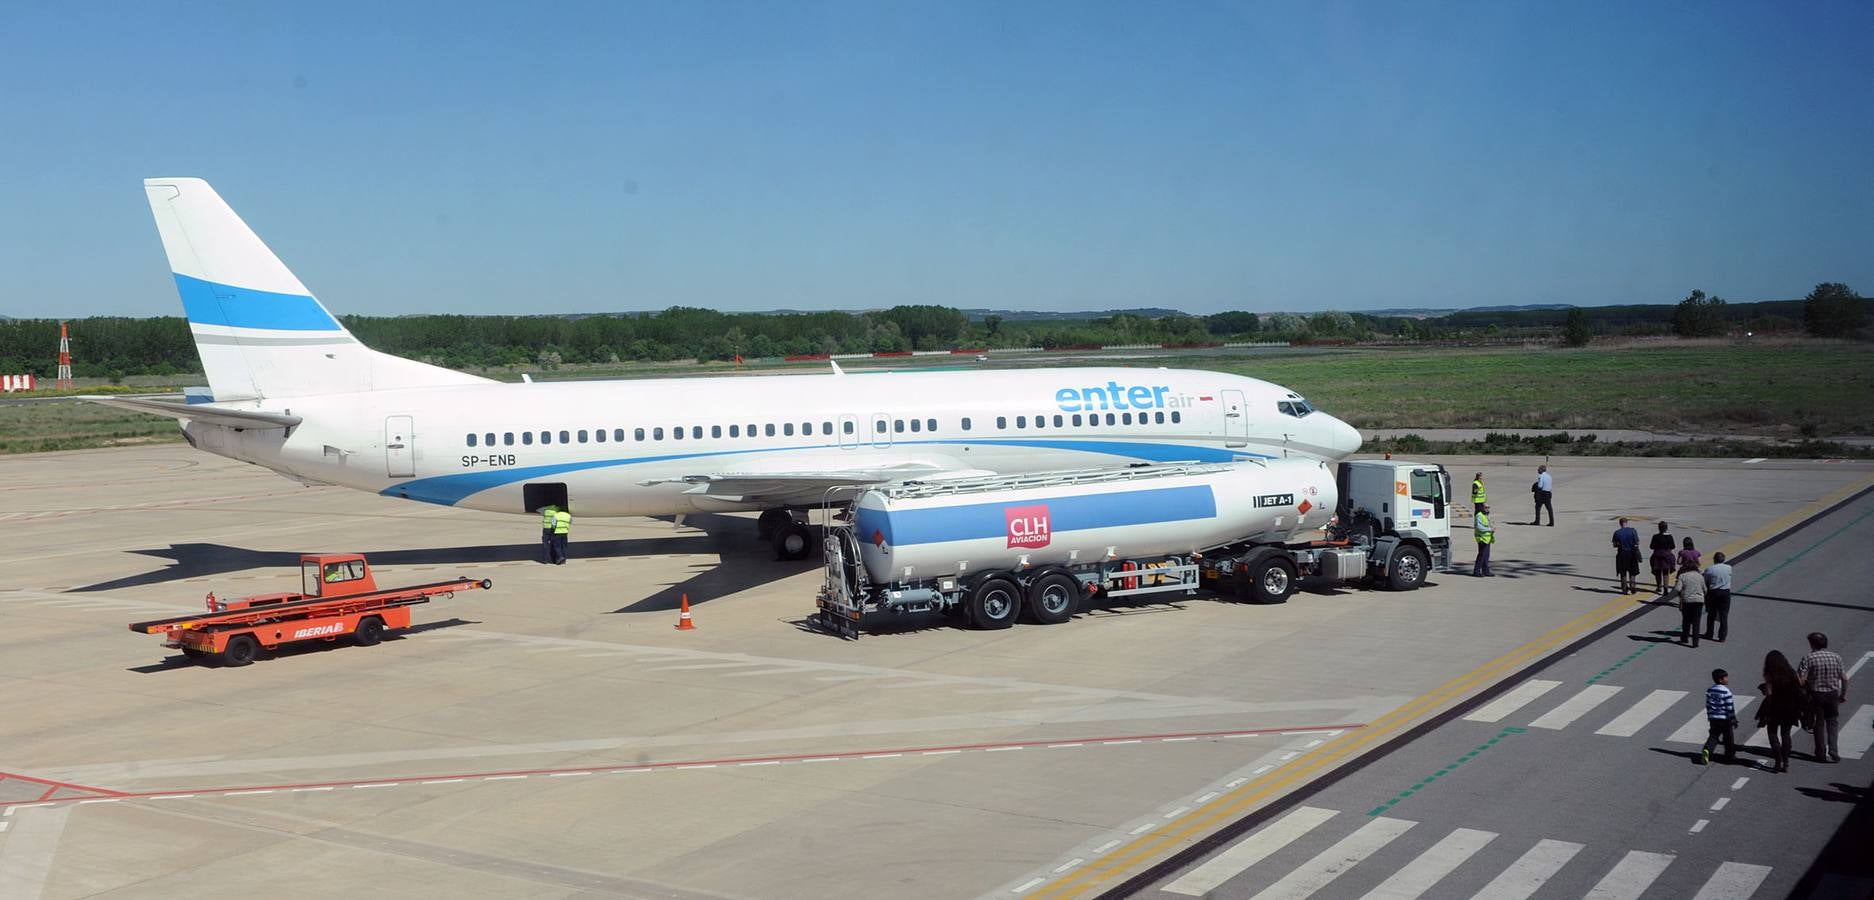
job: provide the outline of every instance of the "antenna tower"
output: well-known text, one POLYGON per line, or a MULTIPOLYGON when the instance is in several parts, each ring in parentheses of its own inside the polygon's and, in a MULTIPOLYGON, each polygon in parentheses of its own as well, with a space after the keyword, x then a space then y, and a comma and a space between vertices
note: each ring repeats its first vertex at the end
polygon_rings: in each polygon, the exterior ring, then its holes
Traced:
POLYGON ((61 389, 69 389, 74 387, 71 365, 70 346, 67 326, 66 322, 61 322, 57 374, 54 388, 61 389))

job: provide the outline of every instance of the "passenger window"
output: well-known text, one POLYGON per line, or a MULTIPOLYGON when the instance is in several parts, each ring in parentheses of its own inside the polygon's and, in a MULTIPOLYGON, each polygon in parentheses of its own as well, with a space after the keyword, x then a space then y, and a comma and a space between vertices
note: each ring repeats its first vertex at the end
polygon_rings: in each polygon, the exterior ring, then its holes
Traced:
POLYGON ((565 444, 571 442, 569 432, 565 430, 561 430, 558 435, 560 443, 565 444))
POLYGON ((685 434, 685 430, 684 426, 676 426, 671 429, 671 436, 673 440, 682 440, 685 434))
POLYGON ((653 431, 653 438, 657 441, 662 441, 665 437, 664 429, 661 427, 655 427, 653 431))
POLYGON ((503 444, 506 446, 512 446, 514 443, 514 433, 503 433, 503 444))
POLYGON ((803 436, 813 436, 813 426, 811 422, 802 422, 800 428, 801 428, 800 433, 803 436))
POLYGON ((1110 412, 1105 414, 1105 421, 1107 425, 1116 425, 1116 415, 1110 412))
POLYGON ((910 422, 910 430, 915 433, 921 431, 921 420, 913 419, 910 422))
POLYGON ((645 429, 641 427, 636 427, 633 432, 635 441, 642 442, 645 438, 645 429))
POLYGON ((691 438, 700 440, 703 435, 703 431, 702 426, 692 426, 691 431, 691 438))
POLYGON ((776 428, 774 424, 770 423, 765 425, 765 436, 772 437, 776 435, 776 428))
POLYGON ((843 431, 846 434, 850 435, 855 433, 856 429, 856 424, 852 421, 849 420, 842 423, 843 431))
POLYGON ((1163 424, 1165 421, 1165 416, 1164 412, 1160 411, 1155 413, 1154 414, 1155 424, 1163 424))
POLYGON ((937 420, 933 418, 927 420, 926 431, 933 432, 937 430, 937 420))
POLYGON ((595 441, 602 443, 607 441, 607 433, 605 429, 602 428, 594 430, 593 435, 595 441))
POLYGON ((1074 414, 1071 418, 1072 425, 1078 427, 1083 424, 1082 417, 1080 414, 1074 414))
POLYGON ((485 433, 484 440, 485 445, 491 447, 496 445, 496 434, 491 432, 492 433, 485 433))
POLYGON ((613 441, 622 443, 625 439, 625 434, 624 429, 620 428, 613 429, 613 441))
POLYGON ((971 429, 972 422, 970 417, 961 417, 960 424, 961 430, 966 431, 972 430, 971 429))
POLYGON ((904 420, 900 419, 898 420, 894 420, 893 425, 893 431, 896 433, 903 433, 905 430, 905 424, 904 420))
POLYGON ((1039 428, 1045 427, 1046 417, 1038 414, 1034 419, 1034 427, 1039 428))
POLYGON ((729 425, 729 436, 732 438, 736 438, 740 437, 740 426, 735 424, 729 425))
POLYGON ((829 421, 823 421, 821 430, 822 436, 829 436, 833 434, 833 424, 829 421))
POLYGON ((1176 424, 1181 422, 1181 415, 1180 411, 1175 411, 1175 410, 1170 413, 1171 423, 1176 424))
POLYGON ((1007 419, 1003 416, 998 416, 996 419, 996 426, 998 430, 1005 430, 1007 427, 1007 419))
POLYGON ((540 433, 540 443, 543 445, 550 445, 552 442, 552 433, 548 431, 544 431, 540 433))
POLYGON ((793 423, 789 422, 783 424, 783 436, 792 436, 794 433, 794 427, 793 423))
POLYGON ((475 433, 469 433, 466 437, 466 443, 468 447, 477 447, 478 437, 475 433))
POLYGON ((722 427, 719 425, 712 425, 710 428, 710 434, 711 438, 722 438, 722 427))
POLYGON ((523 432, 521 435, 523 445, 531 446, 533 443, 533 432, 523 432))
MULTIPOLYGON (((577 432, 577 442, 584 443, 588 442, 588 431, 583 429, 577 432)), ((562 432, 562 438, 564 438, 565 432, 562 432)))
POLYGON ((1128 425, 1132 424, 1132 412, 1127 412, 1122 414, 1122 423, 1128 425))
POLYGON ((1059 428, 1065 425, 1064 416, 1060 414, 1053 415, 1053 427, 1059 428))

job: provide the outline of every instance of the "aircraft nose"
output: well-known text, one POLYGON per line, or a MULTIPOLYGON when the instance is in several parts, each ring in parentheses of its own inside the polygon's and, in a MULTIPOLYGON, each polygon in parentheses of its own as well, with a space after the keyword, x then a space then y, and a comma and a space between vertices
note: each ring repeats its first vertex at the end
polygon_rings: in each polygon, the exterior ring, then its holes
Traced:
POLYGON ((1357 452, 1363 444, 1363 439, 1358 429, 1337 418, 1329 417, 1329 437, 1327 443, 1337 457, 1345 457, 1357 452))

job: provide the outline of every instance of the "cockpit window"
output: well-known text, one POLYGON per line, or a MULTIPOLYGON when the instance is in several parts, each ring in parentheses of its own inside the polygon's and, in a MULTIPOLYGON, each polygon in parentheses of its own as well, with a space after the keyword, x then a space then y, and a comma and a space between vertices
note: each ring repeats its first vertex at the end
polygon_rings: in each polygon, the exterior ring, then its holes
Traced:
POLYGON ((1299 418, 1311 413, 1315 410, 1306 400, 1292 394, 1289 399, 1278 401, 1276 405, 1279 412, 1283 414, 1299 418))

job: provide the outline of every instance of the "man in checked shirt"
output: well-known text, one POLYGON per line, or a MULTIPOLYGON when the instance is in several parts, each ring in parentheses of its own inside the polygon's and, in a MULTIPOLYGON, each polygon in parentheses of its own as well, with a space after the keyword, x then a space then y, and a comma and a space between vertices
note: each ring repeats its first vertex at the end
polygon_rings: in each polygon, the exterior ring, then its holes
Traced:
POLYGON ((1799 662, 1797 669, 1798 679, 1808 693, 1810 707, 1814 719, 1815 759, 1819 762, 1839 763, 1841 759, 1838 750, 1839 708, 1845 702, 1848 683, 1841 656, 1827 649, 1828 639, 1822 632, 1813 632, 1806 636, 1812 651, 1799 662))

